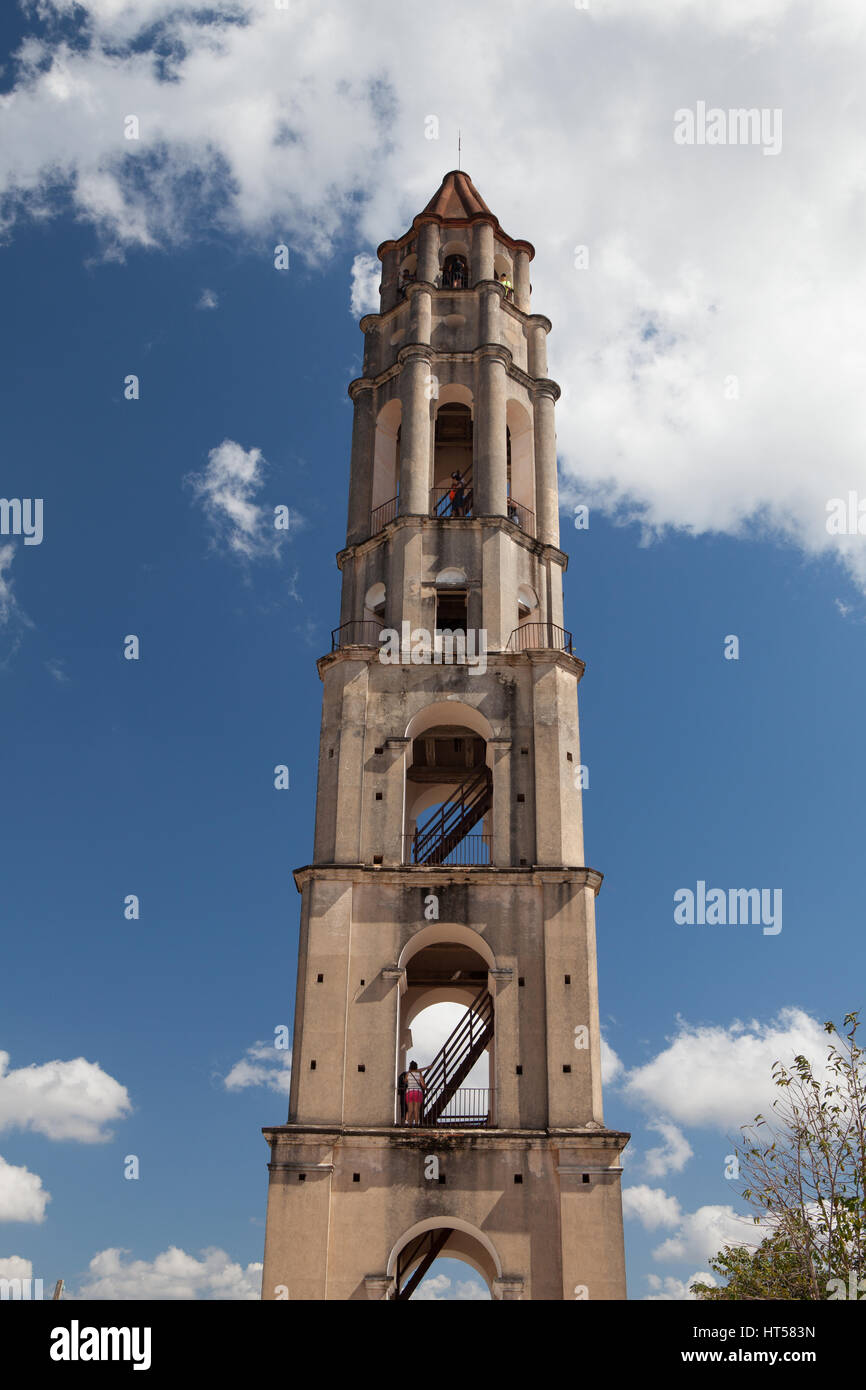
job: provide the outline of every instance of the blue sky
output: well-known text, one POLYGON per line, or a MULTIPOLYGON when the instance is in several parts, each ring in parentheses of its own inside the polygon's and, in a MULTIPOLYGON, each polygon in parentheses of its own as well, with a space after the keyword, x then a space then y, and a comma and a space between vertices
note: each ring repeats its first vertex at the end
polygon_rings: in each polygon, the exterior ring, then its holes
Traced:
MULTIPOLYGON (((290 871, 311 859, 320 691, 315 665, 339 619, 339 577, 333 558, 344 542, 351 412, 345 385, 360 372, 361 335, 348 303, 358 256, 405 227, 388 206, 418 211, 454 160, 449 149, 422 147, 406 188, 396 164, 367 168, 371 203, 361 215, 349 184, 316 257, 278 198, 248 227, 193 214, 182 235, 143 246, 68 195, 46 194, 40 219, 14 209, 0 257, 5 322, 2 496, 44 498, 44 542, 32 547, 10 536, 0 595, 0 688, 3 711, 3 968, 0 978, 0 1044, 10 1072, 62 1062, 39 1097, 25 1078, 0 1080, 0 1154, 20 1175, 0 1174, 0 1261, 29 1261, 34 1275, 84 1293, 253 1297, 264 1232, 267 1151, 259 1127, 285 1119, 284 1076, 254 1049, 292 1019, 299 902, 290 871), (275 550, 234 555, 190 484, 226 439, 261 454, 250 505, 289 505, 297 522, 275 550), (274 270, 273 245, 284 236, 292 248, 289 271, 274 270), (290 766, 290 790, 273 789, 274 764, 290 766), (125 635, 140 636, 141 660, 123 660, 125 635), (140 896, 140 920, 124 919, 124 896, 140 896), (124 400, 126 374, 140 377, 140 400, 124 400), (140 1179, 123 1180, 125 1156, 139 1156, 140 1179), (67 1067, 83 1057, 92 1092, 67 1067)), ((679 1296, 742 1209, 723 1174, 732 1134, 768 1101, 765 1079, 776 1056, 818 1043, 818 1024, 860 1006, 864 644, 860 538, 836 553, 778 517, 794 508, 779 479, 786 440, 762 415, 751 466, 762 487, 737 510, 720 474, 749 474, 749 431, 714 446, 717 525, 674 495, 656 418, 636 410, 629 459, 599 482, 590 433, 577 450, 565 423, 566 623, 587 666, 580 693, 587 861, 606 875, 598 904, 600 1013, 612 1060, 605 1121, 635 1134, 626 1159, 629 1296, 679 1296), (701 880, 712 886, 782 888, 784 927, 676 925, 672 895, 701 880), (589 530, 574 530, 569 509, 581 497, 591 502, 589 530), (646 492, 640 493, 640 423, 646 427, 646 492), (724 659, 726 635, 739 636, 739 660, 724 659)), ((509 172, 490 150, 465 164, 506 229, 540 246, 556 212, 516 187, 529 160, 517 150, 509 172)), ((539 252, 534 308, 553 319, 552 372, 568 390, 560 410, 569 422, 587 396, 570 347, 577 334, 591 356, 593 325, 582 308, 554 295, 539 252)), ((831 461, 791 456, 791 472, 827 497, 843 491, 831 461)), ((9 51, 36 23, 7 10, 0 31, 9 51)), ((692 427, 695 469, 678 485, 701 492, 701 427, 692 427)), ((454 1298, 465 1267, 445 1267, 441 1296, 454 1298)), ((656 349, 677 354, 675 330, 656 349)))

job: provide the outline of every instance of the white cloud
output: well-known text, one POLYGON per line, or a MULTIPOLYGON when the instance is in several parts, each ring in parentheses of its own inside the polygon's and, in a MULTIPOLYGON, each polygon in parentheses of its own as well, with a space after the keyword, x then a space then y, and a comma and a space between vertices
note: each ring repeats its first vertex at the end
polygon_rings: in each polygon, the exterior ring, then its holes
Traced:
POLYGON ((45 666, 51 676, 57 683, 62 684, 69 682, 69 677, 66 673, 64 659, 52 658, 45 662, 45 666))
POLYGON ((728 1130, 750 1123, 757 1113, 768 1113, 778 1093, 772 1079, 773 1064, 780 1059, 790 1063, 798 1052, 808 1056, 820 1072, 826 1059, 828 1039, 821 1025, 800 1008, 785 1007, 769 1023, 735 1021, 729 1025, 692 1025, 679 1018, 677 1034, 653 1060, 630 1071, 623 1087, 628 1098, 681 1124, 728 1130))
POLYGON ((41 1178, 22 1166, 12 1166, 0 1155, 0 1221, 16 1221, 40 1223, 44 1220, 46 1204, 51 1200, 50 1194, 43 1190, 41 1178))
POLYGON ((710 1273, 698 1271, 685 1280, 680 1280, 672 1276, 668 1276, 663 1279, 659 1276, 652 1274, 647 1276, 648 1285, 653 1292, 647 1295, 645 1301, 695 1301, 697 1296, 690 1292, 690 1286, 697 1281, 717 1288, 717 1281, 710 1273))
POLYGON ((234 1064, 222 1081, 227 1090, 240 1090, 250 1087, 266 1087, 280 1093, 288 1095, 290 1087, 291 1065, 292 1054, 290 1049, 278 1049, 271 1043, 260 1041, 247 1048, 243 1058, 234 1064))
POLYGON ((0 545, 0 666, 6 665, 20 645, 24 629, 34 625, 19 605, 14 589, 14 583, 9 572, 15 555, 15 545, 0 545))
POLYGON ((96 1064, 80 1057, 70 1061, 57 1060, 8 1071, 10 1055, 0 1050, 0 1131, 6 1128, 30 1129, 55 1140, 104 1141, 113 1137, 103 1126, 125 1117, 132 1109, 127 1089, 96 1064))
POLYGON ((623 1188, 622 1197, 624 1217, 638 1219, 646 1230, 654 1230, 660 1227, 673 1227, 678 1225, 682 1218, 681 1208, 677 1198, 667 1195, 661 1188, 652 1188, 646 1185, 637 1185, 623 1188))
POLYGON ((15 1256, 0 1257, 0 1278, 13 1279, 32 1279, 32 1262, 22 1257, 15 1256))
POLYGON ((365 314, 378 312, 380 307, 379 280, 381 265, 376 258, 367 253, 359 253, 354 259, 351 272, 352 276, 350 306, 352 314, 359 317, 365 314))
POLYGON ((620 1078, 624 1071, 623 1063, 613 1048, 607 1042, 602 1035, 601 1042, 601 1054, 602 1080, 604 1085, 608 1085, 620 1078))
POLYGON ((253 1263, 243 1267, 233 1260, 221 1249, 213 1248, 203 1251, 200 1260, 173 1245, 151 1260, 123 1260, 128 1251, 112 1248, 101 1251, 91 1259, 88 1267, 90 1278, 70 1297, 79 1300, 106 1299, 162 1301, 173 1300, 220 1300, 251 1301, 260 1299, 262 1265, 253 1263))
POLYGON ((275 526, 275 510, 254 500, 264 484, 264 475, 267 465, 258 447, 247 450, 233 440, 226 439, 209 453, 207 466, 201 473, 188 475, 186 481, 192 488, 196 499, 201 505, 212 532, 212 545, 223 546, 243 560, 278 556, 281 543, 300 522, 300 518, 291 510, 289 528, 279 529, 275 526))
POLYGON ((662 1135, 664 1141, 663 1145, 648 1150, 645 1157, 645 1164, 648 1174, 653 1177, 662 1177, 671 1172, 680 1172, 693 1154, 692 1147, 678 1126, 664 1119, 648 1121, 648 1128, 662 1135))
POLYGON ((678 1229, 653 1251, 653 1257, 658 1260, 676 1260, 706 1262, 726 1245, 738 1245, 757 1246, 771 1228, 765 1223, 756 1224, 753 1218, 739 1214, 729 1205, 704 1205, 692 1213, 683 1215, 678 1229))
MULTIPOLYGON (((429 1006, 421 1011, 413 1020, 411 1026, 412 1046, 407 1055, 407 1063, 413 1059, 422 1067, 428 1067, 466 1011, 466 1005, 454 1002, 441 1002, 429 1006)), ((485 1088, 489 1086, 489 1053, 484 1051, 462 1083, 463 1088, 485 1088)))
POLYGON ((204 288, 195 307, 200 310, 209 310, 217 308, 219 301, 216 292, 210 289, 204 288))
POLYGON ((454 1283, 448 1275, 441 1273, 424 1279, 413 1296, 412 1301, 490 1301, 491 1297, 486 1285, 480 1280, 458 1280, 454 1283))
MULTIPOLYGON (((858 213, 862 183, 861 124, 849 93, 857 91, 866 43, 859 0, 806 11, 797 0, 738 0, 722 7, 697 0, 611 0, 584 13, 559 0, 512 8, 505 27, 497 0, 478 0, 471 12, 449 0, 436 12, 442 32, 461 32, 443 67, 424 9, 406 9, 395 27, 391 3, 274 6, 245 0, 202 8, 191 0, 83 0, 88 40, 29 39, 19 53, 14 87, 0 99, 0 176, 10 227, 22 213, 46 217, 68 200, 112 249, 185 240, 205 221, 228 234, 262 237, 276 231, 307 259, 327 256, 343 236, 369 247, 404 230, 455 158, 456 124, 468 133, 463 162, 509 233, 535 242, 534 310, 554 314, 552 373, 567 387, 557 417, 564 476, 576 495, 638 521, 647 537, 667 529, 777 535, 814 555, 834 554, 866 588, 866 552, 860 536, 827 535, 827 499, 866 492, 866 431, 861 408, 866 329, 860 309, 866 283, 858 213), (783 153, 770 159, 757 147, 678 146, 673 142, 673 112, 700 99, 724 108, 757 106, 783 110, 783 153), (129 42, 159 21, 163 61, 129 42), (440 115, 441 139, 425 140, 425 116, 440 115), (139 117, 140 140, 124 139, 125 114, 139 117), (575 269, 574 246, 589 247, 589 268, 575 269)), ((44 9, 69 15, 73 0, 44 0, 44 9)), ((353 295, 360 304, 365 292, 356 260, 353 295)))

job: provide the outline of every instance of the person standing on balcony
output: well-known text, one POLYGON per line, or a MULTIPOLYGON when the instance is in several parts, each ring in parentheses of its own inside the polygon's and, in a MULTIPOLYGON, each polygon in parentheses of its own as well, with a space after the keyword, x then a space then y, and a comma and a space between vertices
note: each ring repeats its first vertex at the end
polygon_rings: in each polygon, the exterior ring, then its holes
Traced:
POLYGON ((464 481, 461 473, 457 471, 451 474, 452 484, 448 494, 451 505, 450 515, 454 517, 463 517, 465 513, 465 502, 464 481))
POLYGON ((406 1078, 407 1126, 419 1126, 421 1122, 421 1106, 423 1101, 425 1086, 423 1071, 413 1059, 409 1064, 409 1071, 405 1074, 406 1078))
POLYGON ((406 1080, 408 1073, 404 1071, 398 1075, 397 1087, 400 1111, 400 1121, 401 1125, 406 1125, 407 1119, 406 1080))

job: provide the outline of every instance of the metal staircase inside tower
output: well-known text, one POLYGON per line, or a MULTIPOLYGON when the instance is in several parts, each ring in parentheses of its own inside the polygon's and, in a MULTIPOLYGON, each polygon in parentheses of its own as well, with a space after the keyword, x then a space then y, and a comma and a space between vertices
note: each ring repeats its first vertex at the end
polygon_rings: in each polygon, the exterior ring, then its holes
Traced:
POLYGON ((464 838, 489 810, 492 804, 492 773, 485 766, 474 776, 461 783, 424 826, 417 829, 412 842, 412 859, 414 863, 442 864, 464 838))
MULTIPOLYGON (((421 1121, 423 1125, 449 1124, 449 1117, 444 1114, 451 1099, 493 1038, 494 1032, 494 1009, 492 997, 485 986, 478 994, 424 1074, 425 1088, 421 1121)), ((485 1125, 489 1117, 485 1114, 474 1118, 456 1117, 453 1122, 462 1125, 470 1124, 485 1125)))

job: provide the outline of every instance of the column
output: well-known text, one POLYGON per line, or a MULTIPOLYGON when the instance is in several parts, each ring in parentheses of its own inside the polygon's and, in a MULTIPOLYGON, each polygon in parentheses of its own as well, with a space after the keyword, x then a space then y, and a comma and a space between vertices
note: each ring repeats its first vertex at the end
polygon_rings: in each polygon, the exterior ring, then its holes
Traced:
POLYGON ((509 867, 512 861, 511 850, 512 809, 511 804, 511 739, 506 738, 496 739, 491 738, 487 743, 492 755, 493 803, 492 807, 493 837, 491 863, 496 867, 509 867))
POLYGON ((529 256, 525 250, 518 250, 515 255, 514 262, 514 301, 517 307, 525 313, 529 313, 530 305, 529 256))
POLYGON ((482 280, 493 280, 494 246, 493 226, 489 223, 479 222, 474 225, 470 274, 471 287, 482 280))
POLYGON ((431 339, 432 311, 432 297, 430 291, 420 286, 410 287, 410 308, 409 341, 413 343, 429 344, 431 339))
POLYGON ((500 304, 503 292, 491 285, 489 289, 485 289, 481 294, 479 333, 479 344, 500 344, 500 304))
POLYGON ((373 461, 375 434, 375 425, 373 409, 374 395, 372 385, 359 378, 349 386, 349 393, 354 405, 347 532, 347 545, 355 544, 370 536, 373 461))
POLYGON ((528 343, 528 371, 531 376, 538 378, 546 378, 548 370, 546 339, 551 327, 550 321, 537 314, 529 320, 527 333, 528 343))
POLYGON ((400 481, 400 514, 427 514, 429 510, 429 476, 431 396, 431 365, 426 353, 422 351, 414 352, 409 348, 405 357, 400 353, 401 372, 400 387, 402 407, 400 481))
POLYGON ((478 515, 507 515, 506 363, 500 356, 491 354, 483 357, 479 364, 479 408, 476 429, 476 464, 473 474, 478 515))
POLYGON ((536 512, 537 538, 544 543, 559 547, 558 495, 554 407, 555 399, 554 390, 558 393, 555 383, 540 383, 534 394, 535 458, 536 482, 536 512))
POLYGON ((434 221, 421 224, 418 233, 418 248, 417 279, 432 284, 436 283, 439 270, 439 227, 434 221))

